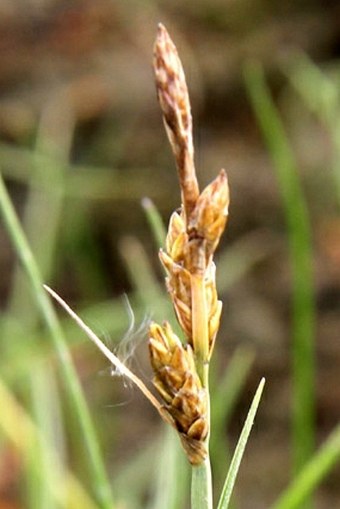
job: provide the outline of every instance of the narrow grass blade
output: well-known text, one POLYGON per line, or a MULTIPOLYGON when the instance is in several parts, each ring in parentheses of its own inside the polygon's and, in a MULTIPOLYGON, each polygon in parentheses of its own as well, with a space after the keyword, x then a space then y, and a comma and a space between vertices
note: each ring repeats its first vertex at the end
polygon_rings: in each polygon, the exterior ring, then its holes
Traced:
POLYGON ((255 355, 251 349, 240 347, 234 353, 228 365, 227 369, 223 378, 216 383, 212 383, 213 388, 211 392, 212 396, 211 416, 212 428, 212 432, 210 438, 210 447, 212 462, 214 469, 214 481, 215 487, 219 486, 222 487, 225 477, 225 468, 226 458, 230 457, 228 444, 225 438, 225 429, 227 428, 229 421, 244 385, 254 360, 255 355))
POLYGON ((338 207, 340 207, 340 100, 339 85, 335 78, 329 76, 316 66, 307 55, 300 53, 291 59, 290 63, 286 69, 287 76, 293 86, 300 95, 304 101, 306 106, 317 116, 324 125, 329 133, 332 142, 331 153, 331 164, 335 184, 334 189, 336 196, 338 207))
MULTIPOLYGON (((55 255, 63 208, 63 192, 65 176, 65 168, 69 155, 73 132, 73 123, 69 108, 53 94, 43 109, 40 119, 34 154, 34 159, 27 183, 27 190, 22 219, 23 228, 38 266, 43 276, 49 280, 55 266, 55 255), (39 154, 49 154, 49 164, 43 164, 39 154), (45 182, 43 186, 38 187, 41 182, 45 182)), ((7 307, 1 332, 2 340, 3 363, 7 366, 16 359, 23 358, 22 346, 27 344, 28 335, 34 340, 34 333, 39 327, 40 320, 39 311, 32 303, 31 289, 27 284, 26 274, 22 270, 21 265, 17 263, 12 274, 12 283, 7 302, 7 307), (16 323, 20 323, 22 331, 13 342, 13 334, 16 330, 16 323)), ((53 411, 58 407, 57 389, 54 385, 50 364, 47 360, 36 365, 35 369, 30 368, 26 370, 25 379, 21 379, 17 389, 21 394, 25 393, 27 405, 31 408, 38 426, 49 444, 54 442, 57 420, 53 411)), ((35 446, 27 456, 23 476, 23 485, 28 492, 22 495, 26 501, 27 507, 32 509, 57 508, 56 501, 51 497, 45 477, 57 475, 56 469, 50 469, 43 449, 35 446), (41 476, 34 475, 40 463, 41 476)))
POLYGON ((307 54, 297 53, 289 61, 284 69, 291 84, 296 90, 304 101, 306 106, 327 126, 331 126, 339 121, 338 113, 340 98, 339 89, 337 81, 326 74, 316 65, 312 61, 307 54))
POLYGON ((154 472, 152 476, 153 481, 151 488, 153 491, 153 497, 146 509, 178 509, 185 506, 185 499, 188 491, 189 471, 189 465, 180 445, 178 438, 172 428, 166 426, 161 436, 157 448, 159 452, 158 456, 154 460, 154 472))
POLYGON ((163 411, 164 407, 149 390, 141 379, 134 374, 99 338, 92 330, 70 307, 57 293, 46 285, 43 286, 46 290, 63 308, 74 320, 77 324, 97 347, 120 373, 128 378, 131 382, 135 384, 142 393, 157 410, 161 416, 165 416, 166 412, 163 411))
MULTIPOLYGON (((33 155, 32 167, 27 184, 28 190, 23 213, 22 225, 40 271, 44 278, 49 278, 55 265, 55 253, 58 243, 58 235, 63 212, 66 169, 69 158, 73 136, 74 120, 70 110, 68 101, 62 100, 58 93, 56 97, 53 93, 43 110, 40 120, 33 155), (47 160, 43 161, 44 154, 47 160)), ((38 311, 32 312, 31 297, 23 272, 17 268, 14 273, 9 301, 10 315, 20 316, 21 321, 27 323, 27 327, 34 328, 38 320, 38 311)))
POLYGON ((46 362, 38 363, 25 380, 29 391, 29 405, 40 436, 44 440, 33 441, 31 448, 28 443, 29 456, 26 470, 28 499, 29 505, 32 509, 59 509, 59 504, 51 492, 50 483, 56 484, 65 473, 66 467, 65 442, 62 420, 59 391, 56 381, 55 370, 47 359, 46 362), (51 456, 49 450, 55 451, 56 460, 53 464, 53 468, 50 468, 51 456))
POLYGON ((231 496, 233 490, 240 465, 244 452, 255 417, 259 404, 265 383, 265 379, 263 378, 260 383, 256 392, 246 420, 233 456, 221 495, 217 508, 218 509, 226 509, 228 508, 231 496))
POLYGON ((336 464, 340 462, 340 426, 337 426, 325 442, 320 448, 318 452, 314 454, 312 458, 301 471, 300 473, 292 483, 285 491, 279 499, 272 507, 272 509, 298 509, 307 500, 310 495, 336 464))
MULTIPOLYGON (((0 380, 0 408, 5 409, 5 411, 0 412, 0 429, 2 429, 5 435, 18 450, 22 456, 26 456, 33 447, 37 447, 44 450, 45 458, 48 458, 49 469, 43 473, 45 481, 47 480, 50 492, 56 502, 66 509, 98 509, 97 505, 91 498, 71 472, 61 469, 58 477, 55 472, 50 475, 52 469, 58 471, 58 457, 45 441, 43 435, 13 396, 11 392, 4 383, 0 380)), ((31 463, 32 467, 36 466, 35 475, 38 477, 42 475, 40 463, 31 463)))
POLYGON ((162 218, 160 214, 155 205, 151 199, 145 196, 142 201, 142 206, 145 212, 151 231, 153 235, 158 248, 165 246, 166 230, 162 218))
POLYGON ((1 176, 0 174, 0 211, 8 232, 20 261, 27 275, 35 300, 47 327, 48 327, 53 344, 60 360, 60 367, 64 382, 68 393, 83 436, 85 446, 87 450, 88 465, 91 472, 91 478, 93 482, 93 489, 102 508, 111 509, 114 505, 100 450, 99 444, 81 387, 57 317, 43 287, 43 282, 37 265, 17 217, 1 176))
POLYGON ((282 198, 287 225, 292 273, 292 302, 293 328, 292 332, 293 340, 292 348, 293 380, 293 413, 292 417, 293 449, 294 458, 293 463, 294 471, 298 472, 308 460, 313 452, 315 439, 315 355, 314 351, 315 333, 315 319, 316 309, 313 279, 313 259, 310 222, 308 216, 307 208, 299 180, 296 162, 288 141, 279 115, 266 84, 262 68, 255 64, 249 64, 245 71, 246 84, 249 96, 257 119, 272 158, 282 198))

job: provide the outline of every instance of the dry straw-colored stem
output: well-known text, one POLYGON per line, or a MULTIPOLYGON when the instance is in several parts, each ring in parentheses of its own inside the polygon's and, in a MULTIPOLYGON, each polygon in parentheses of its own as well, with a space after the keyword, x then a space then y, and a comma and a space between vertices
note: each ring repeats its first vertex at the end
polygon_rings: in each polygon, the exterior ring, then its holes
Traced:
POLYGON ((115 367, 120 374, 128 378, 132 383, 136 385, 139 389, 160 414, 163 419, 167 422, 173 425, 171 418, 168 413, 142 381, 110 350, 105 345, 92 330, 72 309, 56 292, 47 285, 43 285, 45 289, 64 309, 69 315, 85 333, 88 337, 115 367))

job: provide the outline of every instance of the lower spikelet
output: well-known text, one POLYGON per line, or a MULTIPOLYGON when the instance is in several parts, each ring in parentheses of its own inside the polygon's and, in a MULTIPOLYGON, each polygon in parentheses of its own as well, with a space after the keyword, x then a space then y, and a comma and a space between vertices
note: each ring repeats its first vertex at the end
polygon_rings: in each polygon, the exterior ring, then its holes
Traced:
POLYGON ((183 346, 167 321, 161 326, 153 322, 149 329, 149 348, 152 367, 154 371, 154 377, 153 382, 155 386, 165 403, 165 408, 172 418, 174 426, 179 433, 184 448, 190 462, 195 465, 201 463, 207 455, 205 440, 208 432, 207 415, 207 398, 206 391, 202 386, 196 371, 191 345, 183 346))

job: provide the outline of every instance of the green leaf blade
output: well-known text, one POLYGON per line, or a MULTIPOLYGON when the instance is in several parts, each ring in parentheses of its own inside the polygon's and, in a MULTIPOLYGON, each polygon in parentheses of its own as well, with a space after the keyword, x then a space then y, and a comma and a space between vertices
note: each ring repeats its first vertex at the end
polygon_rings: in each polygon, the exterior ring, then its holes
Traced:
POLYGON ((222 491, 220 499, 218 504, 217 509, 226 509, 228 508, 232 493, 241 462, 255 417, 260 401, 266 379, 262 378, 256 392, 250 408, 247 417, 234 453, 226 479, 222 491))

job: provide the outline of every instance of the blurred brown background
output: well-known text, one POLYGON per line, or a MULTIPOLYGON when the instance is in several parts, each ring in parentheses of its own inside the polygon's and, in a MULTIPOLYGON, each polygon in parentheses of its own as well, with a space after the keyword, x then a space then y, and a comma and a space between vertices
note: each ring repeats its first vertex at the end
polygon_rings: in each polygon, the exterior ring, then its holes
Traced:
MULTIPOLYGON (((323 440, 340 419, 340 348, 339 344, 340 276, 340 222, 330 167, 333 148, 329 134, 317 117, 311 113, 289 83, 283 70, 291 55, 299 51, 306 52, 319 67, 339 77, 340 27, 340 4, 336 1, 197 0, 191 3, 174 0, 100 0, 94 1, 26 0, 0 0, 0 163, 19 211, 24 209, 26 182, 30 177, 31 151, 43 136, 43 147, 62 161, 67 157, 76 176, 68 200, 80 200, 94 243, 89 247, 80 234, 78 255, 65 251, 67 239, 57 248, 58 272, 55 283, 64 296, 74 303, 79 299, 89 302, 120 295, 131 290, 131 283, 121 255, 121 241, 128 236, 135 236, 141 241, 157 268, 157 256, 140 204, 144 195, 152 198, 167 222, 170 212, 179 205, 179 191, 172 157, 164 131, 154 88, 151 64, 153 43, 158 21, 166 25, 178 48, 187 75, 193 110, 197 168, 201 184, 206 185, 223 166, 227 171, 231 188, 230 221, 220 249, 221 259, 234 249, 234 263, 229 274, 225 262, 218 278, 225 304, 222 327, 216 354, 224 364, 238 345, 248 345, 255 351, 256 359, 232 426, 232 435, 236 438, 260 375, 267 377, 267 385, 256 428, 256 438, 250 441, 238 483, 240 508, 265 508, 286 484, 289 476, 290 277, 286 230, 280 197, 274 173, 245 92, 242 70, 246 60, 256 58, 262 63, 296 155, 312 222, 315 253, 315 282, 317 297, 317 412, 318 440, 323 440), (101 263, 106 278, 98 277, 91 266, 91 256, 101 263), (87 175, 83 185, 77 185, 77 169, 87 175), (81 270, 89 270, 90 276, 85 284, 81 281, 81 270), (235 261, 240 257, 240 274, 235 261)), ((0 301, 4 310, 10 293, 13 253, 2 226, 0 230, 0 301)), ((318 508, 340 507, 339 469, 331 475, 318 492, 318 508)), ((126 404, 121 412, 136 423, 141 415, 126 404)), ((101 393, 107 381, 94 388, 99 407, 108 403, 101 393)), ((71 206, 62 228, 75 221, 71 206)), ((133 443, 137 426, 133 426, 127 433, 133 443)), ((99 363, 92 367, 88 358, 84 370, 97 370, 99 363)), ((5 493, 11 480, 4 479, 0 488, 5 493)), ((122 430, 123 437, 122 452, 129 441, 122 430)), ((147 428, 144 415, 140 427, 147 428)))

